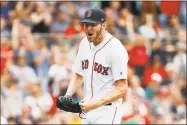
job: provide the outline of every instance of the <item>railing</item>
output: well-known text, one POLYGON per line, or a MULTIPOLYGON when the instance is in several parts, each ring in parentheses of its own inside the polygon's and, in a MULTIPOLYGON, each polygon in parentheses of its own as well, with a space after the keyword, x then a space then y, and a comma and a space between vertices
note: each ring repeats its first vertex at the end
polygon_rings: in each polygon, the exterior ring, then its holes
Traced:
MULTIPOLYGON (((53 40, 57 42, 61 42, 63 44, 64 42, 64 44, 68 42, 71 45, 75 45, 75 44, 80 42, 81 40, 85 35, 84 33, 77 34, 69 37, 64 36, 63 33, 32 33, 33 39, 34 37, 35 42, 37 42, 41 40, 45 40, 47 43, 49 40, 53 40)), ((126 42, 131 41, 130 35, 124 34, 115 34, 113 35, 121 40, 121 42, 122 42, 126 41, 128 41, 126 42)), ((164 28, 166 29, 163 29, 165 36, 165 41, 169 41, 169 43, 172 39, 176 39, 180 37, 179 36, 171 35, 167 32, 164 31, 168 31, 168 29, 164 28)), ((3 38, 5 41, 12 42, 12 36, 10 35, 5 35, 1 34, 1 42, 3 38)), ((185 42, 186 40, 186 35, 185 37, 186 31, 186 29, 184 29, 184 32, 182 37, 185 38, 185 42)), ((135 33, 133 37, 137 35, 135 33)), ((157 35, 157 37, 156 40, 158 37, 157 35)), ((20 36, 19 38, 21 38, 20 36)))

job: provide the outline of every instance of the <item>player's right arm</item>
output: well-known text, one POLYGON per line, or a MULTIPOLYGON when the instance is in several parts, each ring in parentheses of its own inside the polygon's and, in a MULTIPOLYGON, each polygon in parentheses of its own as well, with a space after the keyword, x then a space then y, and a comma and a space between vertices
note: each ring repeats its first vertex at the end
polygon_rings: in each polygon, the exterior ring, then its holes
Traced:
POLYGON ((82 76, 74 72, 73 71, 72 77, 69 84, 66 94, 66 95, 70 95, 71 96, 81 87, 82 83, 83 83, 82 76))
POLYGON ((78 52, 74 63, 72 67, 72 76, 67 90, 66 95, 68 95, 72 96, 81 86, 83 82, 83 72, 81 58, 83 55, 82 56, 83 50, 82 46, 83 48, 84 44, 83 46, 83 39, 80 44, 78 52))

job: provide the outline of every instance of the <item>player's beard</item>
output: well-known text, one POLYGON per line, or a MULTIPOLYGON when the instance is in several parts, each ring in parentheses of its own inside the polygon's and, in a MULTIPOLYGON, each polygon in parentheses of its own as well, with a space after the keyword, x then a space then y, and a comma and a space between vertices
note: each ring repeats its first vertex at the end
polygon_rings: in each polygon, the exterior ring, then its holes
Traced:
POLYGON ((100 36, 101 36, 101 32, 99 31, 97 32, 96 32, 91 36, 87 35, 87 38, 90 43, 92 43, 97 42, 100 36))
POLYGON ((87 33, 87 38, 90 43, 94 42, 95 38, 96 40, 96 35, 94 34, 91 35, 93 36, 89 36, 87 33))
POLYGON ((98 41, 102 34, 102 27, 100 27, 99 31, 94 32, 90 37, 89 33, 87 33, 87 38, 89 42, 97 44, 98 41))

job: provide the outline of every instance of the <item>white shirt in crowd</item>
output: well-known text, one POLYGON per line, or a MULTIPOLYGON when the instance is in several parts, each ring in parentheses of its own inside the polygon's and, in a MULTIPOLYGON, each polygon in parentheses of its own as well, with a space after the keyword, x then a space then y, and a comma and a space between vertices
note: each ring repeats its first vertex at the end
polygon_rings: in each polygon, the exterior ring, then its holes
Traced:
POLYGON ((36 74, 33 68, 29 66, 20 67, 16 65, 11 65, 13 66, 10 66, 8 70, 19 79, 19 85, 21 88, 25 88, 25 83, 26 85, 27 81, 31 83, 39 82, 38 81, 39 79, 36 74))
POLYGON ((53 104, 53 101, 51 95, 48 93, 44 93, 43 95, 36 99, 35 97, 31 96, 29 96, 25 97, 24 102, 30 106, 31 108, 31 113, 33 117, 37 119, 37 118, 42 117, 42 112, 46 112, 50 111, 51 108, 53 104))
POLYGON ((68 72, 67 70, 63 65, 59 64, 55 64, 50 67, 48 72, 49 76, 50 77, 54 79, 53 85, 52 87, 53 91, 53 95, 59 96, 58 95, 60 94, 59 85, 62 81, 63 80, 67 79, 68 77, 68 72))
POLYGON ((145 25, 143 25, 139 27, 139 30, 142 36, 148 39, 155 39, 156 37, 156 32, 154 28, 149 27, 145 25))

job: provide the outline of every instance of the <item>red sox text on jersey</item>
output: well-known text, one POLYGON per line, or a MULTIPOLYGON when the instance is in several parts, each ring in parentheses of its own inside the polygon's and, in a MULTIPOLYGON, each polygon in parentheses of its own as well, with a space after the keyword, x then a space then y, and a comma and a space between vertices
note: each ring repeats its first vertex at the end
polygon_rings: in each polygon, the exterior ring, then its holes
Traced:
MULTIPOLYGON (((98 73, 101 73, 103 75, 108 75, 108 73, 109 67, 104 67, 103 65, 96 62, 94 62, 94 71, 98 73)), ((87 60, 83 60, 82 63, 82 69, 84 70, 88 68, 89 64, 89 60, 85 59, 87 60)))

